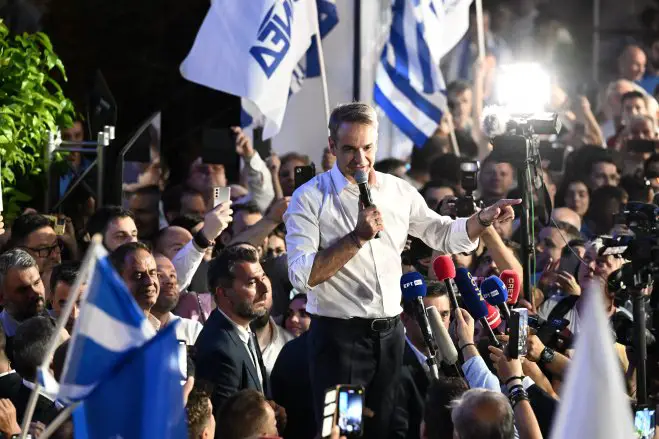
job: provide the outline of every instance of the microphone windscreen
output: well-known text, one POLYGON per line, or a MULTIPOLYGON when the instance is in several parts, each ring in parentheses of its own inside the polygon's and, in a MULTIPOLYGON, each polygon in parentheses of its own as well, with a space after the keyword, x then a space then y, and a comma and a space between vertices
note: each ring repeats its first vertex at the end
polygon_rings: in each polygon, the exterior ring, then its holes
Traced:
POLYGON ((486 302, 487 314, 486 319, 492 329, 497 329, 501 325, 502 321, 499 310, 495 307, 486 302))
POLYGON ((357 184, 367 183, 368 179, 368 176, 365 171, 361 170, 357 170, 354 175, 354 178, 357 184))
POLYGON ((504 282, 508 291, 508 298, 507 303, 512 304, 516 304, 520 293, 521 287, 521 280, 520 276, 516 271, 509 269, 503 271, 500 275, 501 280, 504 282))
POLYGON ((485 279, 480 286, 481 292, 485 300, 491 305, 496 306, 506 302, 508 298, 508 291, 505 284, 500 278, 493 275, 485 279))
POLYGON ((486 303, 470 272, 466 269, 461 267, 456 270, 455 282, 460 292, 466 308, 469 311, 473 318, 477 320, 487 316, 488 312, 486 303))
POLYGON ((490 139, 505 134, 507 130, 507 125, 511 117, 503 107, 495 106, 487 106, 483 112, 483 117, 481 122, 482 130, 485 136, 490 139))
POLYGON ((446 255, 442 255, 433 260, 433 270, 436 276, 438 281, 443 281, 449 278, 455 278, 456 274, 456 269, 453 261, 450 256, 446 255))
POLYGON ((418 297, 426 297, 427 288, 423 277, 420 273, 416 272, 410 272, 402 275, 400 283, 402 292, 403 300, 407 301, 416 299, 418 297))
POLYGON ((441 360, 447 364, 452 365, 456 363, 458 359, 458 354, 454 344, 446 328, 443 323, 440 315, 436 307, 432 306, 427 308, 428 320, 439 349, 438 356, 441 355, 441 360))

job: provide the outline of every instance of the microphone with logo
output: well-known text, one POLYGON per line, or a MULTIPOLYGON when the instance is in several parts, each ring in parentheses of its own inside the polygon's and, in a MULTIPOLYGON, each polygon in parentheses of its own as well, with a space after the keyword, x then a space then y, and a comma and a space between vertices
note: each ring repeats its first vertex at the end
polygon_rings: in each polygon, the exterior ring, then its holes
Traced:
POLYGON ((486 332, 492 345, 499 347, 501 346, 492 329, 490 322, 491 320, 497 327, 501 322, 499 312, 493 313, 496 309, 492 307, 488 311, 488 307, 470 272, 464 268, 458 268, 456 271, 456 282, 466 308, 475 320, 479 321, 486 332))
POLYGON ((448 292, 449 298, 454 309, 458 309, 459 305, 457 299, 458 290, 454 280, 456 273, 456 268, 450 256, 446 255, 442 255, 433 260, 433 270, 438 280, 444 282, 448 292))
POLYGON ((428 353, 426 360, 433 378, 438 379, 439 375, 437 360, 437 345, 430 326, 425 306, 423 300, 427 292, 427 288, 422 275, 417 272, 404 273, 400 280, 403 300, 411 305, 413 315, 419 325, 428 353))
POLYGON ((503 281, 498 277, 493 275, 485 279, 481 284, 480 289, 485 300, 492 306, 498 307, 506 321, 510 320, 510 311, 506 303, 508 296, 508 291, 503 281))
POLYGON ((520 275, 515 271, 511 269, 506 270, 502 271, 499 277, 504 283, 507 289, 508 293, 508 298, 507 303, 510 305, 515 305, 518 300, 521 288, 521 282, 520 275))
MULTIPOLYGON (((374 205, 372 199, 368 182, 368 177, 367 173, 362 170, 357 170, 354 175, 354 178, 358 186, 360 194, 360 201, 363 205, 365 209, 374 205)), ((380 232, 376 232, 375 238, 380 238, 380 232)))

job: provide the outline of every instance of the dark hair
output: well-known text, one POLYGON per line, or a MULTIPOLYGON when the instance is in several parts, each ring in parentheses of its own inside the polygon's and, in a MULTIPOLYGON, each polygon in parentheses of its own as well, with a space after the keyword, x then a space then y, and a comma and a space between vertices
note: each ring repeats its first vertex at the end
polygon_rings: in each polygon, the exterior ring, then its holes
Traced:
POLYGON ((426 183, 419 191, 421 195, 425 198, 427 192, 431 189, 435 189, 444 187, 449 188, 453 191, 456 196, 460 193, 459 192, 453 183, 452 183, 447 180, 442 179, 438 180, 432 180, 426 183))
POLYGON ((62 282, 68 285, 73 285, 78 274, 80 269, 81 263, 78 261, 66 261, 61 263, 53 268, 50 280, 50 289, 51 293, 55 291, 56 286, 58 282, 62 282))
POLYGON ((427 393, 424 410, 424 420, 426 428, 426 435, 428 439, 453 439, 453 423, 451 419, 451 414, 450 403, 461 396, 465 392, 470 388, 464 379, 456 377, 440 377, 439 379, 432 382, 428 388, 427 393))
POLYGON ((649 181, 644 178, 630 175, 625 175, 620 179, 619 187, 625 190, 628 195, 628 201, 633 201, 647 203, 650 194, 652 190, 652 188, 649 181))
POLYGON ((451 97, 451 95, 455 95, 460 94, 468 90, 471 90, 471 85, 469 82, 462 80, 456 80, 450 83, 449 83, 446 90, 447 96, 451 97))
MULTIPOLYGON (((426 282, 427 290, 426 297, 433 298, 448 296, 448 291, 444 283, 437 280, 427 280, 426 282)), ((414 312, 413 309, 413 303, 407 301, 403 301, 403 309, 406 314, 410 314, 414 312)))
POLYGON ((250 200, 250 201, 244 203, 236 204, 232 205, 233 215, 235 216, 236 213, 242 211, 248 214, 253 214, 262 213, 259 207, 254 201, 250 200))
POLYGON ((196 439, 200 437, 202 432, 207 425, 210 419, 213 415, 210 404, 210 393, 196 386, 192 390, 187 401, 186 408, 188 424, 188 437, 196 439))
POLYGON ((637 99, 642 99, 645 103, 646 101, 646 97, 644 94, 637 90, 633 90, 622 94, 620 101, 622 105, 627 100, 634 99, 639 98, 637 99))
POLYGON ((21 323, 17 328, 15 336, 13 340, 13 362, 16 372, 22 377, 29 381, 34 381, 36 377, 37 369, 42 363, 47 352, 49 342, 55 332, 55 326, 54 322, 50 317, 40 316, 36 316, 28 319, 21 323))
POLYGON ((159 195, 161 194, 160 187, 157 185, 148 185, 144 186, 140 186, 135 189, 136 190, 130 191, 130 195, 159 195))
POLYGON ((377 115, 373 107, 365 103, 359 102, 351 102, 353 103, 344 104, 336 106, 332 111, 329 121, 328 126, 331 138, 334 142, 338 142, 338 130, 343 122, 374 126, 377 131, 378 125, 377 115))
POLYGON ((574 183, 580 183, 584 185, 590 198, 591 194, 591 191, 588 185, 583 179, 579 178, 574 178, 570 179, 564 179, 562 183, 558 189, 554 200, 556 208, 561 207, 566 207, 565 200, 566 195, 570 185, 574 183))
POLYGON ((591 231, 597 234, 605 234, 609 232, 608 228, 613 227, 613 218, 607 217, 608 213, 606 209, 608 208, 609 201, 615 200, 622 206, 624 199, 627 195, 624 189, 614 186, 603 186, 593 191, 589 208, 585 216, 585 218, 592 222, 596 227, 591 231))
POLYGON ((96 234, 104 235, 110 223, 115 219, 128 217, 134 220, 134 216, 132 212, 119 206, 103 206, 96 211, 89 219, 86 228, 91 238, 96 234))
POLYGON ((609 163, 615 165, 619 172, 621 167, 620 168, 616 155, 611 150, 600 148, 596 149, 598 150, 593 151, 590 155, 586 160, 586 166, 582 169, 576 170, 581 173, 585 170, 586 171, 585 175, 589 177, 592 172, 593 168, 597 163, 609 163))
POLYGON ((295 301, 295 300, 302 299, 307 303, 308 297, 306 293, 298 293, 294 295, 290 300, 287 308, 289 308, 291 303, 295 301))
POLYGON ((201 216, 194 214, 188 214, 182 215, 177 217, 168 224, 171 226, 176 226, 181 227, 187 230, 191 233, 193 233, 192 230, 202 222, 203 222, 203 218, 201 216))
POLYGON ((43 215, 36 213, 29 213, 17 217, 12 226, 11 231, 11 236, 6 249, 9 249, 24 245, 29 235, 35 231, 47 227, 55 227, 52 221, 43 215))
POLYGON ((412 150, 410 158, 410 170, 413 171, 423 173, 427 173, 431 172, 431 164, 435 158, 442 155, 444 151, 440 141, 436 141, 436 136, 431 136, 423 146, 415 145, 412 150))
POLYGON ((58 382, 60 381, 62 372, 63 372, 66 358, 68 350, 70 343, 70 339, 64 342, 56 349, 54 354, 52 363, 54 376, 58 382))
POLYGON ((581 238, 577 238, 579 239, 573 239, 568 241, 567 245, 563 248, 561 255, 562 257, 570 255, 575 247, 585 247, 586 243, 586 240, 581 238))
POLYGON ((221 426, 222 432, 222 439, 241 439, 253 436, 261 431, 266 421, 267 413, 265 408, 266 400, 260 392, 252 389, 247 389, 238 392, 229 397, 222 405, 217 413, 217 425, 221 426))
POLYGON ((461 161, 460 158, 451 153, 444 154, 434 157, 430 165, 430 174, 431 180, 440 181, 444 181, 456 186, 460 184, 461 176, 460 165, 461 161))
POLYGON ((203 194, 190 186, 183 184, 168 186, 162 194, 161 198, 163 205, 163 212, 166 214, 172 212, 180 213, 182 206, 182 199, 184 195, 197 195, 204 198, 203 194))
POLYGON ((405 167, 407 165, 404 161, 394 158, 386 158, 375 163, 374 167, 376 171, 389 174, 392 174, 394 170, 401 167, 405 167))
POLYGON ((147 244, 137 241, 139 242, 132 242, 126 243, 120 246, 111 253, 110 252, 109 258, 110 262, 119 274, 123 271, 126 257, 130 254, 134 253, 138 250, 144 250, 151 254, 152 254, 152 250, 147 244))
POLYGON ((259 261, 258 253, 255 247, 250 244, 241 243, 237 243, 229 246, 222 250, 217 257, 211 260, 208 269, 208 283, 209 289, 213 292, 220 286, 229 286, 232 282, 234 278, 234 268, 236 263, 245 262, 255 263, 259 261))

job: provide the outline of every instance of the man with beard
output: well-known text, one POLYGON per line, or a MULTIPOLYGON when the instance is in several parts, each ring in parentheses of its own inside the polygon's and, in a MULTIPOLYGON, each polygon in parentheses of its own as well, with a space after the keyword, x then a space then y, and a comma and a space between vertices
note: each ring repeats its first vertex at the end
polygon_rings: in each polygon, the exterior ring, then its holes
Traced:
POLYGON ((9 359, 13 359, 13 338, 20 323, 32 317, 43 314, 45 306, 45 289, 39 273, 38 265, 34 258, 26 251, 16 248, 0 255, 0 302, 4 308, 0 316, 0 320, 7 338, 6 352, 9 359))
POLYGON ((156 330, 160 328, 160 322, 151 314, 151 310, 156 303, 159 293, 160 287, 158 279, 156 263, 154 258, 149 248, 146 244, 139 242, 131 242, 122 245, 112 252, 109 257, 112 264, 124 281, 130 292, 136 301, 139 307, 156 330))
POLYGON ((212 383, 214 387, 212 402, 217 411, 231 395, 245 389, 253 389, 268 395, 266 375, 256 337, 250 328, 250 322, 267 314, 267 303, 271 290, 270 282, 260 264, 256 248, 248 244, 238 244, 226 248, 210 263, 208 283, 218 306, 211 314, 196 342, 196 378, 206 380, 212 383))
POLYGON ((176 321, 179 322, 176 328, 176 333, 177 339, 185 341, 187 345, 193 345, 203 328, 202 323, 174 315, 171 311, 176 307, 180 297, 177 280, 176 269, 170 260, 166 256, 156 253, 155 258, 160 289, 160 293, 156 302, 151 310, 151 314, 159 320, 161 329, 176 321))
MULTIPOLYGON (((56 266, 53 270, 50 281, 51 297, 51 308, 50 315, 56 319, 58 318, 68 299, 73 285, 79 272, 80 266, 80 262, 74 261, 68 261, 56 266)), ((79 315, 79 305, 82 294, 86 287, 86 284, 82 284, 77 294, 77 299, 74 304, 71 314, 69 316, 66 326, 67 331, 71 334, 73 329, 74 324, 79 315)))
POLYGON ((271 316, 271 311, 273 303, 272 294, 270 283, 269 283, 269 290, 265 299, 266 313, 262 316, 255 319, 251 324, 251 328, 256 334, 266 372, 266 379, 269 380, 270 375, 281 350, 286 343, 295 337, 287 331, 281 326, 277 324, 271 316))

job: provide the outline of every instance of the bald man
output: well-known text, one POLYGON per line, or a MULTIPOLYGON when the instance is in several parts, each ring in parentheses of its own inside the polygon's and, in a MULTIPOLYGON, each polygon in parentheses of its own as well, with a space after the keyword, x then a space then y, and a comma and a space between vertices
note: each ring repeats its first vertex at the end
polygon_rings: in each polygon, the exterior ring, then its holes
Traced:
POLYGON ((163 255, 172 260, 179 250, 185 246, 189 242, 193 239, 192 234, 184 228, 177 226, 171 226, 161 229, 154 241, 154 251, 163 255))
POLYGON ((554 221, 567 223, 573 226, 578 230, 581 230, 582 223, 581 218, 578 213, 571 209, 567 207, 560 207, 552 210, 552 214, 551 216, 554 221))
POLYGON ((643 78, 645 71, 647 60, 645 53, 641 48, 635 45, 628 45, 623 51, 618 60, 618 66, 620 78, 632 81, 639 81, 643 78))

